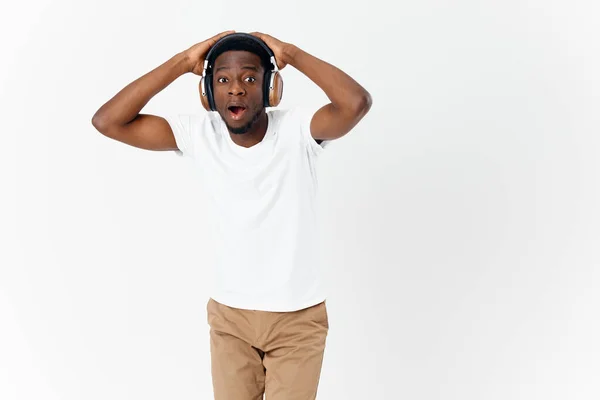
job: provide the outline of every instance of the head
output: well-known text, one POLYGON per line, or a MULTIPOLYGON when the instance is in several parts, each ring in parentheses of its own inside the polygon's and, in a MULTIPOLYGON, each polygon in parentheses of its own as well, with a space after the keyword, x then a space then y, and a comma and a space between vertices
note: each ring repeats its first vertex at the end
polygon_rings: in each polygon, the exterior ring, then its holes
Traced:
POLYGON ((265 113, 265 101, 264 96, 265 84, 265 73, 272 68, 269 55, 262 47, 253 41, 244 38, 240 38, 223 44, 211 55, 212 73, 212 91, 216 110, 220 115, 231 133, 242 134, 250 131, 253 127, 265 113))

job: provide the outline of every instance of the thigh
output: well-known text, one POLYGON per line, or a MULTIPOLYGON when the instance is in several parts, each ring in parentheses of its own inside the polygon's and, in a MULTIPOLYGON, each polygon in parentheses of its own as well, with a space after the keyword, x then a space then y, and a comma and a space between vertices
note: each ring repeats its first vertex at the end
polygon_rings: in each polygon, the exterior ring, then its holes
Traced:
POLYGON ((212 380, 215 400, 262 400, 265 386, 265 372, 262 362, 262 353, 251 345, 242 330, 244 326, 243 322, 235 320, 240 318, 235 311, 211 301, 208 306, 208 320, 210 327, 210 344, 212 380))
POLYGON ((266 369, 266 385, 265 390, 266 400, 312 400, 316 398, 329 326, 325 303, 321 303, 308 309, 292 313, 278 322, 278 326, 274 331, 273 339, 269 341, 269 349, 265 353, 263 363, 266 369))

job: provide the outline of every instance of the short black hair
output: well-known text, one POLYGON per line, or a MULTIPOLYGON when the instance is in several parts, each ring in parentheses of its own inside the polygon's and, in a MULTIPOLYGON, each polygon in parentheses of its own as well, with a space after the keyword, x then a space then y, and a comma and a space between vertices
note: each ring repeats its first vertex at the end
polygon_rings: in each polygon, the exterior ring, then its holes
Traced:
POLYGON ((210 55, 209 64, 214 68, 214 63, 218 56, 228 51, 247 51, 257 55, 261 59, 261 64, 265 71, 271 70, 273 68, 269 54, 260 44, 250 38, 244 37, 237 37, 226 40, 227 35, 218 45, 210 55))

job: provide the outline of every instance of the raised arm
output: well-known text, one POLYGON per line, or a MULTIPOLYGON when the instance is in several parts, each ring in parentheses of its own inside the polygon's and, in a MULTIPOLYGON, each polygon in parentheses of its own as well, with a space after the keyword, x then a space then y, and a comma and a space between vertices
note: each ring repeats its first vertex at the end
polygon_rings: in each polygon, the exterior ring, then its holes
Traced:
POLYGON ((92 124, 99 132, 108 137, 132 146, 149 150, 178 150, 172 130, 166 119, 159 116, 139 113, 149 100, 183 74, 190 72, 201 76, 204 59, 208 49, 220 38, 234 31, 226 31, 197 44, 182 52, 177 54, 161 65, 127 85, 112 98, 98 109, 92 119, 92 124))
POLYGON ((366 114, 371 109, 372 99, 370 93, 347 74, 340 69, 312 55, 292 44, 283 42, 268 35, 258 32, 252 34, 261 38, 274 51, 280 69, 289 64, 301 72, 321 88, 331 102, 319 109, 313 117, 310 125, 312 137, 316 139, 329 140, 340 138, 349 132, 366 114))

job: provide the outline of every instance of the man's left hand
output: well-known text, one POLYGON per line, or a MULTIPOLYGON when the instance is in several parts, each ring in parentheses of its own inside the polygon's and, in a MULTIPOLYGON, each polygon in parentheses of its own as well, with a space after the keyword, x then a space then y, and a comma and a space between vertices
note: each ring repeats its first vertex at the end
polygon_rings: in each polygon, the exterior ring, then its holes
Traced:
POLYGON ((264 41, 267 46, 273 51, 277 63, 277 67, 281 70, 289 63, 288 57, 293 46, 290 44, 279 40, 267 34, 259 32, 251 32, 252 35, 257 37, 264 41))

